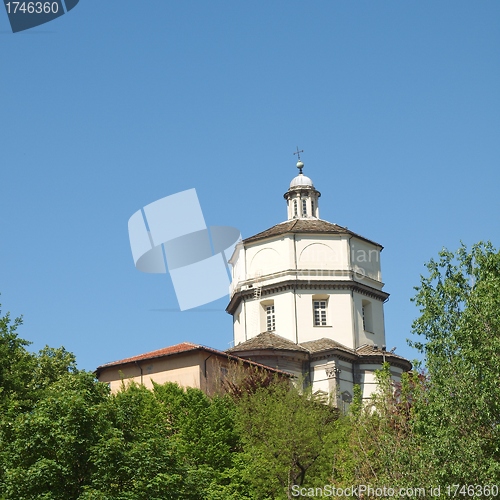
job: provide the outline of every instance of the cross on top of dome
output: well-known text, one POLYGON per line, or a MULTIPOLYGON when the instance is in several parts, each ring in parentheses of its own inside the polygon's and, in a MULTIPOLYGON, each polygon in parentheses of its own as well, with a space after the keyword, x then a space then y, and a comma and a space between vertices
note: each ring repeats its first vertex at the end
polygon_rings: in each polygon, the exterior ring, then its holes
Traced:
POLYGON ((298 145, 297 147, 297 151, 293 153, 294 155, 297 154, 298 160, 297 164, 296 165, 299 170, 299 174, 302 174, 302 170, 304 166, 304 165, 300 158, 300 153, 302 153, 305 151, 303 150, 299 150, 298 145))
POLYGON ((292 179, 290 184, 290 188, 299 187, 314 187, 311 179, 303 174, 304 163, 301 161, 300 154, 304 152, 304 150, 299 150, 297 145, 297 151, 292 154, 296 154, 298 158, 298 161, 296 165, 299 170, 299 175, 292 179))

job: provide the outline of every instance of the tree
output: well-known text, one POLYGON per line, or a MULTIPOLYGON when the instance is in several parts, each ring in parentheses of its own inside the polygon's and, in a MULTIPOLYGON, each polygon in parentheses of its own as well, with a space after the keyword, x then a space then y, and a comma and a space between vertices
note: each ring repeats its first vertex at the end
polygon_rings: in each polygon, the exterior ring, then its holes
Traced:
POLYGON ((354 398, 346 424, 346 438, 336 458, 333 477, 335 484, 344 487, 361 484, 381 487, 385 486, 396 489, 426 484, 428 475, 428 467, 419 453, 420 437, 415 432, 414 425, 417 418, 415 411, 415 401, 421 398, 425 387, 425 377, 416 371, 402 374, 401 382, 396 382, 392 379, 389 363, 384 363, 381 369, 376 371, 377 390, 372 396, 369 404, 362 404, 360 388, 356 385, 354 398))
POLYGON ((434 465, 436 484, 485 484, 500 480, 500 266, 500 253, 489 243, 478 243, 468 250, 463 244, 455 254, 445 249, 440 252, 438 260, 432 260, 426 265, 430 275, 422 278, 414 300, 419 307, 421 315, 413 324, 413 332, 425 338, 424 342, 412 343, 425 354, 429 380, 424 396, 417 401, 415 430, 422 438, 421 452, 425 461, 434 465))
POLYGON ((488 243, 479 243, 468 250, 464 245, 456 252, 444 250, 427 264, 428 275, 422 277, 414 300, 421 310, 413 325, 413 332, 421 337, 412 343, 425 355, 425 372, 404 374, 401 384, 392 383, 387 365, 377 374, 379 390, 368 407, 354 403, 349 420, 349 440, 337 458, 334 479, 346 486, 353 484, 371 484, 390 487, 431 487, 455 484, 497 484, 500 479, 500 280, 500 254, 488 243))
POLYGON ((25 348, 31 343, 18 337, 17 331, 18 327, 22 325, 22 317, 19 317, 12 321, 8 312, 2 318, 0 315, 0 411, 5 411, 14 398, 19 401, 27 397, 29 382, 31 379, 34 366, 34 361, 33 357, 25 348))
POLYGON ((84 487, 90 480, 94 468, 90 459, 92 447, 98 443, 102 432, 108 425, 102 406, 106 404, 109 389, 103 384, 96 383, 93 374, 82 372, 77 373, 66 373, 44 390, 43 394, 30 411, 19 411, 11 421, 4 422, 4 438, 2 454, 4 467, 3 482, 3 492, 7 498, 19 499, 44 498, 67 500, 78 498, 84 487))
POLYGON ((155 396, 153 392, 140 385, 130 384, 119 392, 108 397, 106 409, 101 409, 101 413, 105 414, 109 424, 91 450, 90 460, 94 465, 91 477, 79 500, 102 498, 108 500, 149 500, 190 498, 198 498, 186 490, 186 471, 176 442, 173 438, 175 432, 169 412, 155 396))
MULTIPOLYGON (((37 354, 29 352, 26 348, 31 343, 18 336, 17 330, 22 324, 22 317, 16 318, 13 322, 8 312, 0 320, 0 492, 11 491, 12 478, 18 471, 21 477, 19 483, 28 481, 30 477, 23 468, 27 464, 23 460, 29 455, 36 456, 31 446, 38 437, 28 422, 30 418, 33 425, 37 421, 34 415, 44 411, 42 402, 49 387, 65 375, 76 372, 75 357, 63 348, 55 349, 46 347, 37 354), (22 441, 26 438, 32 441, 22 441)), ((31 476, 31 480, 41 482, 39 478, 31 476)), ((15 493, 13 498, 23 498, 15 493)))
POLYGON ((273 384, 242 395, 238 402, 236 420, 241 439, 246 466, 243 474, 252 486, 255 498, 293 498, 293 487, 314 484, 323 485, 328 482, 329 472, 321 468, 334 451, 328 445, 333 442, 332 436, 337 432, 338 410, 319 401, 310 394, 302 394, 293 386, 278 381, 273 384))
POLYGON ((227 482, 238 475, 234 472, 233 453, 237 445, 233 419, 234 405, 230 398, 209 397, 200 390, 191 388, 184 389, 173 383, 167 383, 163 385, 155 384, 152 392, 141 385, 129 384, 116 394, 110 397, 107 418, 111 425, 92 449, 90 460, 94 465, 93 475, 80 500, 100 498, 125 500, 202 499, 231 498, 227 482))

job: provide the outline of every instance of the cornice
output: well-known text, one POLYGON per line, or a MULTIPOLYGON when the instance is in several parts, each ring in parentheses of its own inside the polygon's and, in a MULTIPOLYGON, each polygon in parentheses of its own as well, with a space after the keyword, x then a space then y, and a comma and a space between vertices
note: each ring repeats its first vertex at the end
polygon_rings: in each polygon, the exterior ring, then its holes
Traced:
POLYGON ((259 348, 252 347, 248 349, 242 349, 241 351, 235 350, 233 351, 241 354, 235 355, 244 359, 251 359, 255 357, 277 357, 286 358, 293 361, 308 361, 310 355, 308 352, 294 351, 288 349, 274 348, 265 347, 259 348))
MULTIPOLYGON (((347 362, 354 365, 360 370, 366 370, 365 365, 375 364, 381 367, 384 361, 384 356, 377 354, 371 355, 346 352, 345 350, 338 348, 334 348, 316 353, 299 353, 286 350, 271 348, 265 348, 259 349, 253 348, 247 350, 235 351, 235 355, 244 359, 249 359, 262 364, 266 364, 261 359, 268 357, 278 357, 287 358, 291 360, 313 362, 323 360, 329 362, 329 358, 334 357, 338 360, 347 362)), ((399 368, 404 372, 409 371, 413 368, 411 362, 401 357, 392 356, 386 353, 385 360, 392 368, 399 368)))
MULTIPOLYGON (((261 297, 267 296, 289 290, 347 290, 354 291, 369 297, 383 302, 389 297, 388 293, 354 281, 340 280, 314 280, 316 281, 306 280, 291 279, 276 283, 261 286, 261 297)), ((242 300, 249 298, 253 298, 254 292, 254 288, 248 288, 244 290, 240 290, 233 295, 226 309, 229 314, 233 314, 242 300)))
POLYGON ((310 353, 310 362, 325 360, 329 360, 333 356, 339 360, 345 361, 349 363, 359 363, 359 355, 353 352, 349 352, 343 349, 339 348, 333 348, 326 351, 322 351, 315 353, 310 353))
POLYGON ((384 361, 389 363, 391 367, 392 366, 400 368, 404 371, 409 371, 412 369, 412 365, 410 361, 406 359, 399 356, 392 355, 389 353, 385 353, 385 357, 381 352, 376 354, 358 354, 359 358, 358 364, 361 365, 371 364, 382 365, 384 361))
POLYGON ((311 192, 315 194, 318 198, 321 197, 321 193, 316 189, 312 186, 294 186, 296 187, 289 188, 289 189, 285 194, 284 192, 283 198, 287 200, 292 196, 290 195, 298 194, 300 195, 305 194, 307 195, 311 193, 311 192))

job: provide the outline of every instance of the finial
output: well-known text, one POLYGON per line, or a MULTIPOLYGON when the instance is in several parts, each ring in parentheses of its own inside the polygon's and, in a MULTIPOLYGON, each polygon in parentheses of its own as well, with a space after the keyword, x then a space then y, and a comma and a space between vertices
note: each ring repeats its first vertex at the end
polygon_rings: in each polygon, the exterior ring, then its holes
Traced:
POLYGON ((302 153, 305 151, 303 150, 299 150, 298 145, 297 147, 297 151, 293 153, 295 155, 296 153, 298 157, 298 161, 296 165, 299 170, 299 174, 302 174, 302 170, 304 166, 304 165, 300 158, 300 153, 302 153))

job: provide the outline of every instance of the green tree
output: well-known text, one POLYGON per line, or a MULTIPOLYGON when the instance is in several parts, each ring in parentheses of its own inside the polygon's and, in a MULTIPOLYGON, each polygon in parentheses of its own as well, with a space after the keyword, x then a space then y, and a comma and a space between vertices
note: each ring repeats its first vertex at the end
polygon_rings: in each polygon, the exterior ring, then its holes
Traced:
POLYGON ((21 411, 10 421, 3 424, 9 430, 3 434, 9 437, 3 443, 2 457, 4 466, 3 483, 3 492, 7 498, 19 500, 40 498, 61 499, 76 499, 90 479, 92 473, 91 450, 99 441, 102 429, 109 425, 101 408, 108 396, 108 388, 102 384, 96 383, 93 374, 81 372, 76 374, 66 373, 44 390, 43 395, 34 405, 30 411, 21 411))
POLYGON ((346 486, 350 484, 372 484, 380 486, 401 487, 421 486, 427 487, 451 484, 498 484, 500 477, 500 356, 500 254, 488 243, 480 243, 469 249, 463 246, 456 252, 444 250, 427 264, 428 275, 422 277, 414 300, 421 310, 413 325, 413 332, 421 337, 413 343, 425 356, 425 373, 412 372, 404 375, 400 384, 393 384, 387 364, 377 375, 379 388, 369 405, 353 404, 348 421, 348 445, 341 447, 335 461, 334 480, 346 486))
MULTIPOLYGON (((26 348, 31 343, 18 336, 17 330, 22 324, 22 318, 16 318, 13 322, 8 312, 0 320, 0 492, 7 488, 11 477, 17 464, 22 462, 22 454, 30 454, 31 448, 23 449, 21 434, 27 429, 21 432, 20 419, 29 417, 41 409, 35 410, 36 406, 44 397, 46 390, 61 377, 70 372, 76 372, 74 356, 67 352, 64 348, 54 349, 46 347, 38 353, 31 353, 26 348)), ((28 478, 23 477, 23 481, 28 478)))
POLYGON ((244 498, 246 485, 241 477, 237 451, 240 445, 234 426, 235 402, 228 397, 208 397, 197 389, 183 389, 175 384, 155 385, 153 392, 142 386, 132 384, 111 396, 108 387, 98 382, 92 373, 77 370, 74 356, 62 347, 58 349, 46 347, 36 354, 26 350, 29 342, 18 337, 17 328, 23 323, 20 318, 12 322, 8 314, 0 319, 0 496, 9 499, 119 500, 194 499, 244 498))
POLYGON ((211 398, 200 390, 192 388, 181 389, 177 384, 169 383, 162 385, 154 384, 154 397, 163 404, 168 413, 175 431, 182 440, 185 455, 189 458, 193 465, 209 465, 216 470, 222 471, 231 464, 231 451, 237 447, 238 439, 234 427, 234 418, 235 406, 231 398, 215 396, 211 398))
POLYGON ((91 478, 80 500, 99 498, 127 500, 143 500, 195 498, 186 488, 186 469, 182 463, 177 443, 173 438, 175 432, 171 421, 170 414, 156 397, 154 393, 143 386, 131 384, 116 394, 108 398, 108 404, 105 413, 110 425, 100 436, 91 451, 90 460, 94 466, 91 478))
POLYGON ((96 498, 145 500, 168 499, 204 499, 231 498, 231 488, 239 493, 239 488, 231 486, 230 482, 237 477, 237 468, 233 462, 233 452, 237 445, 233 419, 234 405, 231 399, 218 397, 210 398, 198 389, 184 389, 172 383, 161 385, 155 384, 152 391, 140 385, 130 384, 109 398, 109 420, 112 424, 92 450, 90 459, 94 466, 94 471, 89 485, 79 500, 96 498))
POLYGON ((440 252, 438 260, 432 260, 427 264, 428 276, 422 277, 414 300, 420 308, 420 316, 414 323, 412 331, 426 340, 412 343, 424 353, 429 377, 427 390, 416 403, 415 431, 421 436, 421 453, 425 462, 431 464, 435 473, 432 479, 436 484, 476 484, 500 481, 500 304, 500 253, 489 243, 478 243, 469 250, 464 246, 454 253, 447 250, 440 252))
POLYGON ((425 387, 425 377, 417 372, 403 373, 401 382, 396 383, 392 378, 389 363, 385 363, 381 369, 376 371, 377 391, 373 394, 369 404, 362 404, 359 386, 356 386, 355 395, 350 414, 346 418, 346 438, 335 461, 334 482, 344 487, 356 484, 361 484, 395 488, 410 487, 426 484, 428 468, 419 453, 419 436, 415 434, 414 424, 417 417, 415 413, 415 400, 421 398, 425 387))
POLYGON ((322 467, 326 462, 330 463, 333 450, 329 445, 333 442, 332 435, 336 434, 338 414, 336 409, 317 400, 310 394, 301 394, 294 386, 278 381, 270 386, 258 388, 254 393, 248 393, 239 399, 237 409, 237 426, 243 446, 243 455, 246 464, 243 475, 252 486, 252 491, 255 498, 267 499, 292 498, 293 486, 324 485, 329 479, 331 466, 327 472, 322 467))
POLYGON ((18 337, 17 331, 18 327, 22 325, 22 317, 18 317, 13 322, 8 312, 2 317, 0 317, 0 411, 5 411, 6 409, 13 400, 20 402, 27 398, 29 383, 31 381, 34 364, 33 356, 25 348, 31 343, 18 337))

